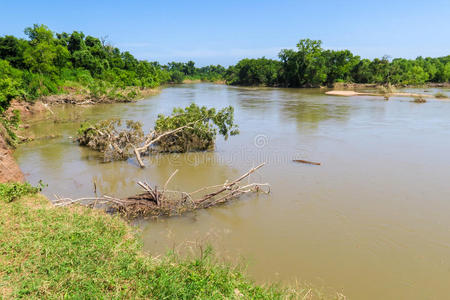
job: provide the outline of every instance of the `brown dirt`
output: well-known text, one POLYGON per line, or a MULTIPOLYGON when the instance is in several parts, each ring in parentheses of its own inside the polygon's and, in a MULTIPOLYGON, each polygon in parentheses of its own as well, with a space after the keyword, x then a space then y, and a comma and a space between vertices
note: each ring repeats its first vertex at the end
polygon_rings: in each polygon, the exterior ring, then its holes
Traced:
POLYGON ((26 118, 34 114, 42 112, 47 110, 47 109, 42 101, 36 101, 35 103, 31 103, 24 101, 13 100, 9 109, 7 110, 10 112, 13 110, 18 110, 20 113, 21 118, 26 118))
POLYGON ((182 83, 187 84, 201 83, 202 81, 203 80, 197 79, 193 80, 189 79, 184 79, 182 83))
MULTIPOLYGON (((2 133, 0 133, 0 183, 11 182, 24 182, 24 176, 22 172, 16 162, 12 154, 12 150, 11 150, 3 137, 2 133)), ((4 130, 3 128, 0 129, 4 130)))
POLYGON ((161 88, 147 88, 139 90, 139 94, 141 99, 146 97, 149 96, 155 95, 161 92, 161 88))
POLYGON ((188 79, 184 79, 182 83, 185 84, 205 83, 223 84, 226 84, 225 80, 219 80, 213 81, 197 79, 193 80, 188 79))
POLYGON ((376 84, 370 84, 352 83, 335 83, 332 87, 337 89, 340 88, 351 88, 349 89, 356 88, 376 88, 380 85, 376 84))

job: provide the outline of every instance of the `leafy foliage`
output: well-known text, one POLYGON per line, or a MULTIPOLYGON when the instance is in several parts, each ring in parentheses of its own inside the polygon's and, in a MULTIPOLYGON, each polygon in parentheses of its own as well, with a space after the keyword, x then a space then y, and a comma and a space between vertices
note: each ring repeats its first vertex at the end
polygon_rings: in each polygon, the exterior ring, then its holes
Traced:
POLYGON ((281 64, 279 61, 263 58, 257 59, 244 59, 240 61, 237 65, 231 67, 227 70, 227 74, 228 78, 227 80, 229 84, 237 85, 252 86, 259 85, 270 86, 274 86, 278 85, 278 80, 279 74, 281 70, 281 64))
POLYGON ((321 45, 321 41, 317 40, 303 39, 297 45, 297 49, 282 49, 279 54, 280 61, 269 60, 264 58, 258 59, 243 59, 234 66, 229 67, 226 74, 226 80, 228 84, 247 85, 281 86, 290 87, 315 87, 325 85, 331 86, 337 82, 369 83, 403 85, 418 85, 431 82, 450 82, 450 56, 435 58, 425 58, 419 57, 413 60, 397 58, 390 61, 386 56, 380 59, 376 57, 374 60, 364 59, 354 55, 348 50, 324 50, 321 45))
POLYGON ((219 65, 211 65, 199 68, 195 67, 195 63, 192 61, 188 61, 187 63, 177 62, 171 62, 166 65, 162 67, 170 72, 170 81, 173 83, 182 83, 186 79, 190 80, 213 81, 211 82, 223 80, 226 70, 223 66, 219 65))
POLYGON ((160 114, 156 122, 155 129, 157 136, 169 131, 188 125, 189 126, 180 131, 171 135, 161 138, 157 144, 159 152, 177 152, 200 151, 208 150, 214 146, 217 131, 226 139, 231 135, 235 135, 239 133, 237 125, 234 124, 234 109, 231 105, 218 111, 214 108, 201 107, 193 103, 185 108, 174 108, 171 115, 167 116, 160 114))
POLYGON ((0 128, 4 129, 5 133, 4 134, 2 129, 0 132, 6 140, 9 145, 13 147, 17 146, 17 136, 15 132, 19 127, 20 121, 20 114, 18 110, 14 110, 9 114, 5 114, 7 113, 0 114, 0 128))
POLYGON ((40 192, 43 186, 41 182, 39 187, 34 187, 28 183, 0 183, 0 199, 3 201, 8 203, 27 195, 32 195, 37 193, 40 192))

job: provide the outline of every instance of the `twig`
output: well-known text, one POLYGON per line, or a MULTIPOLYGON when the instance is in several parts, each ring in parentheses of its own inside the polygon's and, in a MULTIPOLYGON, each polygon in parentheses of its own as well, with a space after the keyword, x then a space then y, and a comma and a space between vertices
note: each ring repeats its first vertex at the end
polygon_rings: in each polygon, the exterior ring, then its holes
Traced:
POLYGON ((180 170, 176 169, 169 177, 165 183, 164 185, 163 192, 163 194, 166 189, 168 184, 171 180, 177 173, 180 170))
POLYGON ((197 205, 200 204, 205 201, 229 189, 234 185, 241 181, 260 168, 266 164, 264 163, 261 164, 257 166, 258 167, 253 168, 246 173, 241 176, 237 179, 223 186, 223 188, 213 193, 209 194, 202 198, 196 201, 194 201, 197 205))

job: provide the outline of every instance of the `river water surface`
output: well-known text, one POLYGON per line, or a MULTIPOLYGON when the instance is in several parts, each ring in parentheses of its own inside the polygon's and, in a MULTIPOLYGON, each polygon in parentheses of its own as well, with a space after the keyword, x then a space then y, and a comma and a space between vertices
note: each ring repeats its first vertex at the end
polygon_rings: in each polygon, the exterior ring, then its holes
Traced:
POLYGON ((397 98, 387 101, 373 97, 340 97, 324 95, 322 90, 289 89, 240 88, 209 84, 168 86, 160 94, 135 103, 78 107, 65 106, 53 109, 71 122, 39 121, 28 128, 36 135, 60 134, 61 138, 37 141, 20 146, 15 155, 28 180, 36 184, 41 178, 48 186, 43 193, 53 200, 55 194, 73 198, 93 195, 93 181, 97 186, 97 193, 118 196, 127 196, 141 191, 135 182, 142 180, 161 185, 175 169, 180 169, 168 188, 192 191, 206 185, 214 185, 236 177, 262 162, 268 163, 250 179, 271 184, 271 195, 252 195, 222 206, 175 218, 141 221, 145 250, 154 255, 164 254, 171 249, 197 249, 199 245, 212 244, 221 257, 232 261, 243 259, 248 265, 248 274, 258 282, 277 281, 292 283, 297 280, 339 291, 352 299, 442 299, 450 296, 450 102, 433 100, 423 104, 412 103, 409 98, 397 98), (158 113, 169 113, 174 106, 186 106, 192 102, 218 108, 233 104, 241 134, 224 141, 219 135, 215 152, 166 155, 144 159, 148 168, 140 169, 134 160, 104 164, 99 161, 97 153, 76 145, 70 138, 75 135, 81 120, 99 120, 111 117, 143 121, 146 132, 151 128, 158 113), (321 167, 292 162, 296 158, 320 162, 321 167))

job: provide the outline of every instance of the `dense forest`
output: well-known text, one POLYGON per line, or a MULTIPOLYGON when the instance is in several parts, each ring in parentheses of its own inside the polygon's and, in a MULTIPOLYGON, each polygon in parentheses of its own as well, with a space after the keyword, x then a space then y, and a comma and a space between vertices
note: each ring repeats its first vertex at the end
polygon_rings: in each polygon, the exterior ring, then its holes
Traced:
POLYGON ((82 32, 62 33, 54 33, 44 25, 35 25, 24 30, 28 39, 23 39, 8 35, 0 37, 0 114, 8 108, 10 100, 16 98, 31 101, 42 96, 72 92, 88 93, 92 98, 105 97, 120 100, 135 98, 140 89, 157 87, 161 84, 172 82, 179 83, 185 79, 220 80, 225 72, 225 68, 221 66, 211 66, 196 68, 194 62, 182 63, 173 62, 166 65, 137 59, 127 51, 123 52, 102 39, 90 36, 85 36, 82 32))
POLYGON ((448 82, 450 78, 450 56, 435 58, 425 58, 419 57, 413 60, 409 59, 397 58, 390 60, 386 57, 373 59, 362 59, 348 50, 326 50, 322 48, 320 40, 303 39, 297 45, 297 49, 283 49, 279 54, 279 61, 265 58, 253 59, 243 59, 234 66, 229 67, 226 74, 227 83, 237 85, 257 85, 291 87, 307 87, 330 86, 338 82, 357 83, 367 83, 401 85, 418 85, 435 82, 448 82))

